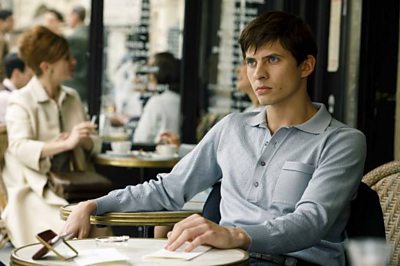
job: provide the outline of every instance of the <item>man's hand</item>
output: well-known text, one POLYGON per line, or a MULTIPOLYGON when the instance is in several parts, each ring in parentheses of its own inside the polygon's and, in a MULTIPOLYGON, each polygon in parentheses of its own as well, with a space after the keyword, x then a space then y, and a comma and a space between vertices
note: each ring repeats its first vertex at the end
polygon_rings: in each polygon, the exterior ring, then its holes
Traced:
POLYGON ((74 237, 76 237, 80 239, 84 238, 88 236, 90 232, 90 216, 96 209, 96 202, 93 200, 88 200, 80 203, 74 207, 67 220, 60 234, 63 235, 72 233, 74 237))
POLYGON ((245 231, 240 228, 232 228, 224 227, 212 222, 197 214, 194 214, 179 222, 174 226, 173 231, 168 233, 168 240, 165 247, 167 250, 174 251, 187 241, 190 243, 185 251, 189 252, 198 246, 203 244, 223 249, 232 248, 241 248, 246 250, 249 247, 251 240, 245 231))

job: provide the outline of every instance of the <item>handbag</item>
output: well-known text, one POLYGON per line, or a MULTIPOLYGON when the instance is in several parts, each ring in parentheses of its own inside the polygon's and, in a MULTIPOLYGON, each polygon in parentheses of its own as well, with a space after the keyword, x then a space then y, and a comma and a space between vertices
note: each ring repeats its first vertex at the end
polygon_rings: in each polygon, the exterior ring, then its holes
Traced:
POLYGON ((65 199, 70 202, 76 202, 80 201, 99 197, 104 195, 108 193, 112 188, 112 184, 110 180, 103 176, 93 171, 82 171, 60 172, 50 171, 48 175, 49 178, 48 181, 49 188, 57 195, 65 199))

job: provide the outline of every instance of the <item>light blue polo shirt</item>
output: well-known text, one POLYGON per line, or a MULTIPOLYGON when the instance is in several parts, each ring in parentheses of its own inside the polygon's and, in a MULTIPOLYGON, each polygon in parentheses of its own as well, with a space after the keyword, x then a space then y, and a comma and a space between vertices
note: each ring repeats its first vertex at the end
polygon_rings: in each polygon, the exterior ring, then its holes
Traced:
POLYGON ((184 157, 169 174, 159 174, 157 179, 141 185, 130 186, 122 190, 116 190, 97 200, 97 214, 112 211, 128 212, 133 211, 178 210, 197 193, 211 186, 222 177, 221 196, 221 225, 241 227, 250 235, 252 241, 249 251, 270 254, 286 254, 323 265, 344 265, 344 253, 343 249, 344 231, 350 212, 350 202, 362 177, 366 151, 365 137, 361 132, 333 119, 322 104, 314 103, 319 110, 314 116, 303 124, 281 128, 272 135, 267 127, 265 111, 230 114, 214 126, 193 151, 184 157))

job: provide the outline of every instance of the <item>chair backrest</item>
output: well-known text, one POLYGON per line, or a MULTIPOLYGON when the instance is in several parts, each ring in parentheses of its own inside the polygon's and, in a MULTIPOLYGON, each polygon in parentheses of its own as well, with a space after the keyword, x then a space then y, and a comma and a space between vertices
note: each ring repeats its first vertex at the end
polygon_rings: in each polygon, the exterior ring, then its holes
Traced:
POLYGON ((220 193, 221 182, 217 182, 219 183, 214 184, 212 189, 206 200, 204 204, 202 213, 203 217, 204 217, 218 224, 221 218, 220 211, 219 207, 220 207, 221 194, 220 193))
POLYGON ((380 203, 378 194, 365 183, 361 182, 358 189, 356 198, 352 200, 351 205, 351 211, 350 216, 348 222, 346 226, 346 231, 349 238, 364 237, 370 237, 385 238, 385 229, 382 209, 380 203))
POLYGON ((8 145, 7 132, 5 125, 1 124, 0 125, 0 211, 2 211, 5 207, 7 203, 7 194, 5 186, 3 182, 2 174, 2 170, 4 165, 4 154, 6 150, 8 145))
POLYGON ((380 202, 383 212, 386 236, 387 241, 392 245, 393 249, 390 265, 400 265, 400 161, 393 161, 382 165, 372 170, 363 177, 363 181, 378 193, 380 200, 380 202))

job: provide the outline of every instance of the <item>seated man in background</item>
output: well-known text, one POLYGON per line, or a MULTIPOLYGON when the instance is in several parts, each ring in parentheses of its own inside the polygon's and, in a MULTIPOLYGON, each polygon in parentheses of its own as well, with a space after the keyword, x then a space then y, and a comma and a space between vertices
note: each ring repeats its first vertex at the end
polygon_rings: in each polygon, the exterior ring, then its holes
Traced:
POLYGON ((32 76, 32 72, 18 56, 16 53, 11 53, 6 56, 4 60, 5 73, 6 77, 0 85, 0 124, 5 124, 5 117, 8 99, 10 95, 13 91, 21 88, 26 85, 32 76))
POLYGON ((259 112, 233 113, 228 115, 213 127, 195 148, 178 163, 169 174, 159 174, 158 179, 136 186, 129 186, 124 189, 112 191, 104 197, 79 203, 69 217, 63 229, 63 233, 72 233, 81 238, 86 236, 90 230, 89 217, 92 213, 101 214, 113 211, 121 212, 166 210, 178 210, 197 193, 221 180, 220 224, 216 224, 196 214, 177 223, 169 234, 165 248, 173 251, 188 241, 187 252, 202 244, 218 248, 241 248, 249 251, 253 261, 258 265, 283 265, 290 261, 294 265, 345 265, 345 257, 343 243, 345 239, 345 228, 350 212, 350 204, 362 177, 366 151, 365 136, 359 131, 349 127, 331 117, 324 105, 312 102, 307 92, 307 82, 316 64, 317 46, 309 27, 298 17, 280 11, 273 11, 262 14, 249 23, 242 32, 239 40, 247 68, 247 75, 261 105, 265 105, 266 109, 259 112))

